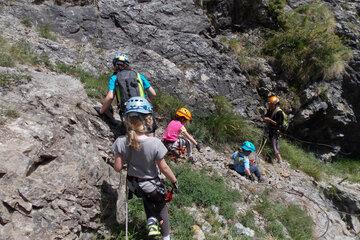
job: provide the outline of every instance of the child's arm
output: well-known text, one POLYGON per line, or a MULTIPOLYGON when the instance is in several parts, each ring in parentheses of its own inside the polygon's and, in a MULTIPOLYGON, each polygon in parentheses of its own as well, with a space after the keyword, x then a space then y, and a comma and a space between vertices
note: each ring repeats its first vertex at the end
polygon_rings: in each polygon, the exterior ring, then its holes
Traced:
POLYGON ((250 168, 250 163, 248 158, 245 158, 244 163, 245 172, 247 176, 250 176, 251 175, 250 168))
POLYGON ((187 139, 195 145, 196 145, 198 144, 196 140, 192 137, 192 135, 188 133, 185 127, 184 126, 181 128, 181 132, 185 137, 187 139))
POLYGON ((122 156, 120 154, 116 154, 115 157, 115 162, 114 167, 115 171, 119 172, 121 171, 123 167, 123 163, 122 156))
POLYGON ((174 174, 164 159, 163 159, 156 161, 156 163, 159 168, 162 174, 163 173, 166 177, 166 178, 170 180, 173 184, 177 182, 177 180, 174 174))

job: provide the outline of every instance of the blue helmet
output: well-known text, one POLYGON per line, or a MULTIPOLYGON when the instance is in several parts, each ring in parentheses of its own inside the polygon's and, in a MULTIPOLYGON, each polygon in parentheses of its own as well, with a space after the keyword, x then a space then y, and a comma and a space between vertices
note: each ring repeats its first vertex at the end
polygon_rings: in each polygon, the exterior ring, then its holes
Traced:
POLYGON ((145 98, 141 97, 131 97, 125 104, 125 115, 129 114, 130 113, 135 113, 150 114, 153 112, 153 108, 152 106, 145 98))
POLYGON ((253 143, 249 141, 246 141, 242 143, 241 149, 243 149, 245 151, 255 152, 256 150, 256 148, 253 143))

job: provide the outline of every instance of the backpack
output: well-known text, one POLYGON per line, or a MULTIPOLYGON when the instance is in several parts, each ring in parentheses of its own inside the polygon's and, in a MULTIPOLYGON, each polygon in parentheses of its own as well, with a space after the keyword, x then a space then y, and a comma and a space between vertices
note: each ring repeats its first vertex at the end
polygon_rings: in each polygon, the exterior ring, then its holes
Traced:
POLYGON ((123 71, 119 71, 116 75, 117 79, 116 85, 119 92, 120 98, 119 100, 118 98, 118 104, 120 111, 120 112, 124 112, 125 106, 126 101, 132 97, 145 97, 143 84, 142 83, 141 79, 140 74, 132 70, 121 70, 123 71))
POLYGON ((283 116, 283 120, 284 118, 282 125, 281 124, 280 129, 281 131, 285 131, 287 130, 289 126, 288 117, 286 113, 279 107, 277 107, 274 111, 271 116, 271 119, 273 119, 273 118, 278 112, 282 112, 283 116))

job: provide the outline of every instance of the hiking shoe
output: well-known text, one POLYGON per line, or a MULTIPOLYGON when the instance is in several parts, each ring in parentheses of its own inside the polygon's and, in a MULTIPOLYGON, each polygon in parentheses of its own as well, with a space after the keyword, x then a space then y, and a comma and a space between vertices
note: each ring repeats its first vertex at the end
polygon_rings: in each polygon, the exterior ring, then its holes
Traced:
POLYGON ((149 233, 148 231, 148 236, 150 237, 154 237, 161 236, 161 234, 159 226, 156 224, 152 224, 147 226, 149 233))
POLYGON ((194 163, 195 163, 195 160, 193 156, 189 156, 188 159, 189 162, 194 163))

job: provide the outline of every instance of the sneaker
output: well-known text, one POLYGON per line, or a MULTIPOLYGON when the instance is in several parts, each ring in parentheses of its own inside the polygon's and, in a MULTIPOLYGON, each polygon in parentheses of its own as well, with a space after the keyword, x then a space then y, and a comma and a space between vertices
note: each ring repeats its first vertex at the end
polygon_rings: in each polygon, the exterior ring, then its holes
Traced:
POLYGON ((154 237, 161 236, 161 234, 159 226, 156 224, 152 224, 147 226, 148 230, 148 236, 150 237, 154 237))

